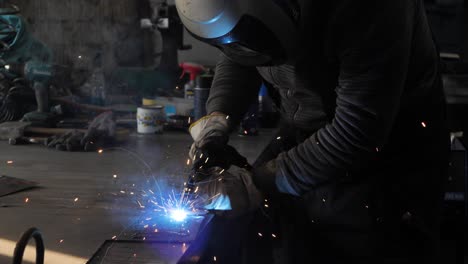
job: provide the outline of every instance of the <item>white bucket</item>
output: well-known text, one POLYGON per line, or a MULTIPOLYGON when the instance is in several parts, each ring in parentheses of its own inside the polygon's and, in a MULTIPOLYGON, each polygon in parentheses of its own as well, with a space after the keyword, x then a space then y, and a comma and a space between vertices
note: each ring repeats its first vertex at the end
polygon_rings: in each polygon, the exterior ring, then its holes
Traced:
POLYGON ((160 133, 163 131, 163 127, 165 122, 165 118, 164 110, 162 106, 147 106, 145 107, 139 107, 137 110, 137 132, 143 134, 149 134, 160 133))

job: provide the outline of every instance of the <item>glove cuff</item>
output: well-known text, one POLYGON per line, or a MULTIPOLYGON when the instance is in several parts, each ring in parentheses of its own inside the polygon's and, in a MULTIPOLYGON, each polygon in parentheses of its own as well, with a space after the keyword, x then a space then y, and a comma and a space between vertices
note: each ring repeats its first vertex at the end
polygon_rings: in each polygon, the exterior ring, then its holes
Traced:
POLYGON ((230 128, 230 124, 229 119, 226 115, 220 114, 215 114, 209 115, 203 117, 190 126, 189 131, 194 141, 200 143, 205 139, 209 137, 218 138, 222 138, 226 139, 226 144, 230 128))
POLYGON ((254 169, 253 180, 254 183, 257 188, 263 192, 269 194, 274 194, 279 193, 279 191, 276 185, 276 180, 277 168, 276 161, 272 160, 259 167, 254 169))

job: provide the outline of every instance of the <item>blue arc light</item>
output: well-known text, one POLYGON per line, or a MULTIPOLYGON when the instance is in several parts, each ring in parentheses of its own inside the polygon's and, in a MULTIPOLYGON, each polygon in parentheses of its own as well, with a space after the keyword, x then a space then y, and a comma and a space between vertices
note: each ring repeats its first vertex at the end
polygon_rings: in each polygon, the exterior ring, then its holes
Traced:
POLYGON ((170 218, 177 222, 181 222, 185 220, 186 219, 188 214, 185 210, 179 209, 175 209, 170 212, 170 218))

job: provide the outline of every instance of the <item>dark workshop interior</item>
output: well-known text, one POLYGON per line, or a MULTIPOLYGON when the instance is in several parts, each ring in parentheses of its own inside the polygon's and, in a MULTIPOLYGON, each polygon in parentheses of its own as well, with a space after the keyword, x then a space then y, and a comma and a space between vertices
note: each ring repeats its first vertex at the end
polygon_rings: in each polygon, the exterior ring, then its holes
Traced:
POLYGON ((468 264, 468 150, 468 0, 343 0, 329 1, 307 0, 0 0, 0 264, 208 264, 306 264, 376 263, 389 264, 468 264))

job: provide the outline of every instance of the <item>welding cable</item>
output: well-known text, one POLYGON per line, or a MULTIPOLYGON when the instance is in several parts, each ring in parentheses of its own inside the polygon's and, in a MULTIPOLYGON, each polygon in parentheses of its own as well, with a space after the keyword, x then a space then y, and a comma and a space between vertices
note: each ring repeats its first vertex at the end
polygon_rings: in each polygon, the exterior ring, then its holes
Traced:
POLYGON ((8 80, 7 81, 5 77, 2 78, 0 75, 0 89, 3 90, 8 90, 10 86, 8 80))
POLYGON ((0 120, 4 121, 3 122, 13 120, 10 118, 14 118, 15 114, 13 113, 16 112, 14 108, 14 106, 7 96, 7 98, 3 103, 0 113, 0 120))
POLYGON ((21 264, 22 262, 25 249, 28 244, 29 240, 32 238, 34 238, 36 246, 36 264, 44 264, 44 257, 45 251, 44 244, 41 233, 38 229, 33 227, 33 228, 28 229, 22 236, 16 245, 14 252, 13 260, 13 264, 21 264))
POLYGON ((1 108, 0 109, 0 122, 4 122, 6 121, 6 117, 8 114, 8 110, 6 106, 4 105, 6 104, 2 104, 1 108))
POLYGON ((5 121, 9 121, 9 119, 11 115, 11 104, 9 102, 5 102, 4 106, 2 113, 2 117, 5 121))
POLYGON ((24 90, 25 87, 23 86, 14 86, 9 89, 8 94, 10 94, 16 92, 21 92, 19 91, 24 90))
POLYGON ((17 32, 15 28, 8 20, 4 19, 0 19, 0 24, 2 24, 8 27, 10 31, 6 31, 4 30, 0 32, 0 35, 8 35, 13 34, 17 32))
POLYGON ((15 117, 15 113, 14 111, 10 111, 10 108, 7 113, 6 121, 13 121, 15 117))
POLYGON ((16 78, 11 82, 16 85, 17 84, 23 84, 23 85, 28 82, 27 81, 24 77, 18 77, 16 78))
POLYGON ((7 110, 7 106, 5 100, 2 100, 0 103, 0 115, 4 115, 2 114, 7 110))
POLYGON ((6 109, 2 114, 2 122, 7 122, 9 121, 10 113, 8 109, 6 109))
POLYGON ((10 47, 6 42, 2 41, 0 41, 0 47, 1 45, 0 51, 4 52, 9 50, 10 48, 10 47))
POLYGON ((3 113, 1 120, 0 118, 1 122, 4 122, 13 121, 14 117, 14 115, 9 109, 4 112, 3 113))
POLYGON ((24 105, 21 104, 19 99, 23 100, 21 101, 27 100, 27 91, 26 87, 22 86, 14 86, 9 89, 8 93, 2 100, 0 108, 0 121, 4 122, 7 121, 12 121, 21 118, 25 111, 24 109, 24 105))
POLYGON ((7 102, 6 100, 8 96, 7 94, 3 99, 2 97, 2 101, 0 103, 0 111, 2 111, 5 107, 6 109, 7 102))

